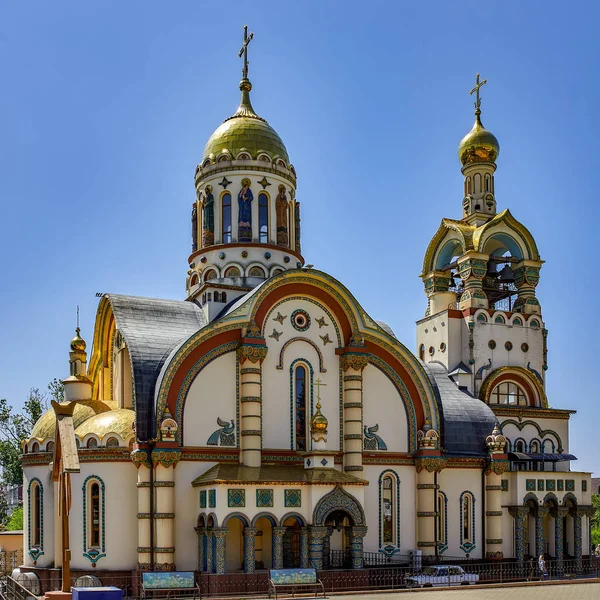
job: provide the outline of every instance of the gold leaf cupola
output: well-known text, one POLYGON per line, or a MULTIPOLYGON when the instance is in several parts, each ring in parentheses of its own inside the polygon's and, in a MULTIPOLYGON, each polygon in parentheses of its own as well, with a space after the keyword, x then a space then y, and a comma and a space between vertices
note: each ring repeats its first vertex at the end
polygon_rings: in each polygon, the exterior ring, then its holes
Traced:
POLYGON ((487 83, 486 79, 480 82, 480 74, 476 74, 476 84, 469 94, 476 94, 475 107, 475 122, 470 132, 461 140, 458 150, 458 155, 462 165, 462 171, 464 179, 463 220, 478 226, 486 222, 496 214, 496 202, 494 192, 494 175, 496 168, 496 160, 499 154, 500 148, 497 138, 482 125, 481 118, 481 101, 479 93, 481 87, 487 83))
POLYGON ((296 199, 296 174, 283 141, 266 120, 257 114, 250 99, 252 85, 248 77, 248 47, 254 36, 245 25, 243 46, 237 55, 243 59, 242 79, 240 83, 241 99, 238 109, 214 131, 205 146, 201 163, 197 166, 195 176, 196 200, 192 206, 192 249, 186 283, 187 298, 200 304, 211 322, 224 312, 225 307, 267 279, 285 270, 299 268, 304 264, 300 242, 300 205, 296 199))

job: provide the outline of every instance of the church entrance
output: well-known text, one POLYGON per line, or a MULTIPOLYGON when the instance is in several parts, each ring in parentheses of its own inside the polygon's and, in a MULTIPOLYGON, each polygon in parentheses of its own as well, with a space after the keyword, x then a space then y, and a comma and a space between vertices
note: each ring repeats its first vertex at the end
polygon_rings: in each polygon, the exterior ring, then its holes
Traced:
POLYGON ((336 510, 329 515, 325 523, 328 531, 325 539, 327 543, 324 543, 324 568, 352 568, 352 562, 349 533, 354 524, 352 517, 343 510, 336 510))
POLYGON ((284 568, 302 568, 301 549, 301 543, 302 529, 304 525, 302 517, 294 515, 282 518, 282 526, 286 528, 283 540, 283 562, 284 568))

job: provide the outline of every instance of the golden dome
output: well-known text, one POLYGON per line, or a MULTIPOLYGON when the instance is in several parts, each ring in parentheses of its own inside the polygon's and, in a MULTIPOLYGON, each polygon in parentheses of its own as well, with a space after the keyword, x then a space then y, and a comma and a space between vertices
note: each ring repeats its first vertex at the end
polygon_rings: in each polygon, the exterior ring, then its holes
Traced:
POLYGON ((495 162, 499 154, 500 148, 497 138, 482 125, 480 117, 480 111, 476 111, 476 118, 474 126, 468 134, 461 140, 458 150, 458 156, 463 166, 479 162, 495 162))
POLYGON ((111 433, 117 434, 126 442, 133 434, 133 426, 135 419, 135 411, 128 409, 116 409, 96 415, 88 419, 75 429, 75 434, 82 439, 87 435, 91 433, 95 434, 101 439, 111 433))
MULTIPOLYGON (((73 415, 74 427, 76 428, 87 420, 100 413, 112 410, 109 403, 98 401, 87 401, 84 403, 79 403, 75 406, 73 415)), ((55 434, 56 418, 53 408, 45 411, 35 424, 29 437, 41 439, 53 438, 55 434)))
POLYGON ((233 160, 242 150, 247 152, 256 160, 259 153, 264 151, 272 159, 280 156, 289 166, 289 158, 286 148, 278 134, 266 121, 255 113, 250 100, 250 92, 252 85, 248 79, 243 79, 240 83, 240 89, 242 93, 241 102, 235 114, 224 121, 213 133, 206 144, 202 158, 202 162, 208 158, 212 160, 218 160, 219 156, 228 153, 233 160))
POLYGON ((316 406, 316 412, 311 419, 310 423, 311 425, 311 432, 323 432, 327 431, 328 421, 326 418, 321 412, 321 405, 319 401, 316 406))
POLYGON ((78 351, 76 350, 85 351, 86 349, 86 342, 81 338, 80 333, 80 329, 78 326, 76 329, 76 333, 75 337, 71 340, 70 345, 72 351, 78 351))

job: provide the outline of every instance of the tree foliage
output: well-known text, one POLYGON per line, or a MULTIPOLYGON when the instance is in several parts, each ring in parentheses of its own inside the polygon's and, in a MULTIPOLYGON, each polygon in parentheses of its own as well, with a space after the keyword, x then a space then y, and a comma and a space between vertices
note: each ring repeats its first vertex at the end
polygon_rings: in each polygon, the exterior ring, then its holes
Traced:
POLYGON ((14 531, 23 530, 23 507, 19 506, 14 509, 6 525, 6 529, 9 531, 14 531))
POLYGON ((48 384, 48 393, 43 393, 37 388, 31 388, 28 396, 21 411, 16 410, 6 399, 0 399, 0 465, 2 469, 2 482, 7 485, 21 484, 23 476, 21 464, 22 449, 21 444, 23 440, 29 437, 34 425, 47 408, 49 399, 61 402, 64 397, 64 389, 62 384, 59 380, 55 379, 48 384))
POLYGON ((592 528, 592 542, 596 547, 600 542, 600 495, 596 494, 592 494, 592 502, 595 512, 591 522, 592 528))

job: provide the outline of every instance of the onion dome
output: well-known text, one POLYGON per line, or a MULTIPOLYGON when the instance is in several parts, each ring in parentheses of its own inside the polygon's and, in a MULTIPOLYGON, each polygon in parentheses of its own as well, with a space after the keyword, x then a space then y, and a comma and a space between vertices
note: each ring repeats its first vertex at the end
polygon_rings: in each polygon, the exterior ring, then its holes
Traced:
POLYGON ((481 112, 478 108, 475 113, 476 117, 475 124, 469 133, 461 140, 458 150, 458 156, 463 166, 481 162, 495 163, 500 151, 500 147, 497 138, 482 125, 480 117, 481 112))
POLYGON ((76 333, 75 337, 71 340, 70 345, 72 351, 86 351, 86 342, 81 338, 80 333, 80 329, 78 326, 76 329, 76 333))
POLYGON ((128 409, 116 409, 96 415, 88 419, 75 429, 75 434, 82 440, 89 433, 97 435, 101 440, 110 433, 116 434, 126 441, 134 435, 133 424, 135 420, 135 411, 128 409))
MULTIPOLYGON (((77 403, 74 408, 73 419, 74 427, 76 428, 87 420, 95 416, 100 413, 106 412, 111 410, 111 403, 98 401, 87 401, 84 403, 77 403)), ((34 426, 31 433, 30 438, 45 439, 54 437, 56 424, 56 414, 52 408, 43 413, 34 426)))
POLYGON ((321 406, 320 402, 317 402, 316 411, 312 418, 310 422, 311 426, 311 433, 323 432, 327 432, 328 422, 325 416, 321 412, 321 406))
POLYGON ((214 132, 210 137, 204 149, 202 163, 208 158, 212 161, 218 160, 219 156, 228 155, 234 160, 240 152, 244 151, 250 153, 252 159, 257 159, 259 153, 265 152, 271 159, 282 158, 289 166, 289 158, 286 148, 276 131, 268 124, 266 120, 257 115, 252 106, 250 99, 251 82, 245 77, 240 83, 240 89, 242 93, 240 105, 234 115, 225 120, 214 132))

